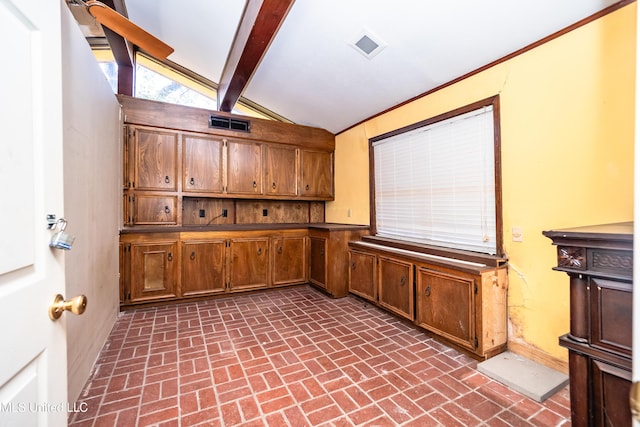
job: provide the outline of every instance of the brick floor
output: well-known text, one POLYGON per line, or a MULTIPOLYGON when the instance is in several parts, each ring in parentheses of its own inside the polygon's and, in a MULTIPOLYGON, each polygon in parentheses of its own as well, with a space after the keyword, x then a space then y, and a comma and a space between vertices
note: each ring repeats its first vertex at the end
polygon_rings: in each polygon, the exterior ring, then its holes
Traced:
POLYGON ((570 426, 569 389, 563 389, 543 403, 538 403, 486 377, 477 371, 475 360, 437 341, 395 317, 354 297, 332 299, 308 286, 124 312, 118 320, 78 401, 88 411, 75 413, 70 426, 290 426, 294 427, 309 426, 570 426))

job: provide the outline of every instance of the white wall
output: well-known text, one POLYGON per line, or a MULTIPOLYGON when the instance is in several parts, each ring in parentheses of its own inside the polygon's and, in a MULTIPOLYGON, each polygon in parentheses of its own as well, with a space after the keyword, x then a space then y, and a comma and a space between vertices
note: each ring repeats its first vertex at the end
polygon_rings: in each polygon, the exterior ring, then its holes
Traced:
POLYGON ((76 238, 73 248, 65 254, 66 299, 83 293, 88 299, 86 312, 81 316, 67 315, 68 398, 71 403, 77 399, 116 320, 119 308, 119 256, 118 235, 121 212, 121 130, 120 107, 106 79, 102 73, 87 43, 64 2, 60 2, 62 10, 62 61, 64 166, 64 212, 68 222, 66 230, 76 238))

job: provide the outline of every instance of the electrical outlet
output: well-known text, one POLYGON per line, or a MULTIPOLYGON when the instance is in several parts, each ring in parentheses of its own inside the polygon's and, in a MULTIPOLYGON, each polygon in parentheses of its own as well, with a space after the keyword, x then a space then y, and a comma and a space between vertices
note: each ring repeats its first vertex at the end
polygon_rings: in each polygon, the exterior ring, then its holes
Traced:
POLYGON ((228 216, 228 212, 227 209, 223 209, 222 212, 222 217, 226 217, 228 216))
POLYGON ((267 209, 263 209, 262 214, 264 216, 268 216, 268 211, 267 209))
POLYGON ((199 212, 199 217, 201 218, 205 218, 206 214, 205 213, 205 209, 200 209, 199 212))
POLYGON ((515 242, 523 242, 523 235, 522 228, 519 226, 516 226, 512 227, 512 241, 515 242))

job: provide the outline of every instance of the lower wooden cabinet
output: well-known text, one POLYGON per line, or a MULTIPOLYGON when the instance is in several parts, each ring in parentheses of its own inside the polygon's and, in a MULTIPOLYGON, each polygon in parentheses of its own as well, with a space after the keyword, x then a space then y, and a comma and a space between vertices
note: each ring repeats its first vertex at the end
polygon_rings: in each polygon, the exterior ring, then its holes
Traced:
POLYGON ((229 255, 230 259, 229 270, 229 290, 241 290, 267 287, 269 283, 269 259, 268 255, 269 243, 269 237, 265 238, 234 238, 229 240, 229 255))
POLYGON ((216 239, 208 241, 191 240, 182 242, 182 257, 181 296, 194 296, 213 293, 224 292, 226 288, 226 267, 225 263, 226 255, 226 240, 222 239, 216 239))
POLYGON ((385 256, 378 256, 378 276, 379 280, 378 289, 378 302, 380 306, 402 317, 412 320, 414 319, 414 268, 412 263, 402 260, 385 256))
POLYGON ((411 321, 415 324, 483 358, 488 358, 505 350, 507 339, 507 274, 506 267, 492 267, 444 259, 379 245, 351 242, 349 254, 350 265, 349 276, 349 292, 371 301, 382 308, 411 321))
POLYGON ((359 239, 364 235, 368 234, 368 227, 355 225, 333 224, 320 224, 309 227, 309 242, 310 247, 309 264, 309 282, 336 298, 347 296, 349 292, 348 288, 349 264, 348 245, 350 241, 359 239))
POLYGON ((272 271, 271 286, 279 286, 307 282, 307 236, 280 236, 271 239, 271 263, 272 271))
POLYGON ((281 230, 218 232, 130 233, 122 234, 120 240, 121 308, 149 303, 266 288, 272 287, 307 283, 307 229, 288 229, 281 230))
POLYGON ((377 259, 376 255, 353 250, 349 252, 349 291, 354 294, 371 301, 377 302, 378 294, 376 276, 377 259))
POLYGON ((123 292, 131 303, 172 298, 177 297, 179 262, 179 249, 178 236, 168 235, 163 237, 147 236, 143 239, 128 244, 122 247, 126 251, 123 257, 129 257, 129 277, 124 279, 123 292))

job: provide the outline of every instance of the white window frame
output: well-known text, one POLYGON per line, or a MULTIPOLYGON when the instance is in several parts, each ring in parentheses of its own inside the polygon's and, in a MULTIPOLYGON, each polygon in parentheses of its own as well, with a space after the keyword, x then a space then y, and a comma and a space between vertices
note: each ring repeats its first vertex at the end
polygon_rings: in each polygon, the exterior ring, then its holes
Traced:
POLYGON ((371 171, 371 221, 373 234, 379 238, 423 246, 500 256, 504 255, 502 238, 499 97, 495 96, 418 123, 370 139, 371 171))

